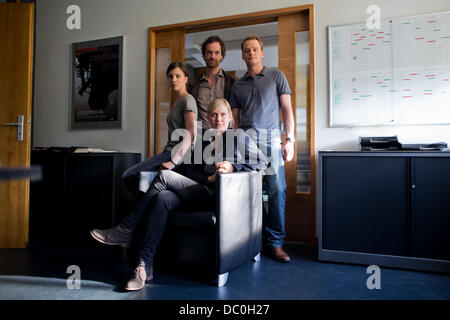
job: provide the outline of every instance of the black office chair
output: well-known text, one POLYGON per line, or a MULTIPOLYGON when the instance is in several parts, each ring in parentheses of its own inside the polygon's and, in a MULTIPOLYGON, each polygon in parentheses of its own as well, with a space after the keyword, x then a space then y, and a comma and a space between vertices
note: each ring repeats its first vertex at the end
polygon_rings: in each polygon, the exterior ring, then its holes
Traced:
MULTIPOLYGON (((260 261, 262 227, 262 181, 260 172, 252 171, 250 172, 238 172, 226 174, 216 174, 216 205, 209 211, 189 211, 177 210, 170 213, 165 234, 161 243, 159 251, 162 260, 178 264, 185 264, 214 272, 216 279, 216 285, 220 287, 226 284, 229 272, 237 268, 248 260, 260 261)), ((145 192, 158 172, 141 172, 140 185, 140 190, 145 192)))

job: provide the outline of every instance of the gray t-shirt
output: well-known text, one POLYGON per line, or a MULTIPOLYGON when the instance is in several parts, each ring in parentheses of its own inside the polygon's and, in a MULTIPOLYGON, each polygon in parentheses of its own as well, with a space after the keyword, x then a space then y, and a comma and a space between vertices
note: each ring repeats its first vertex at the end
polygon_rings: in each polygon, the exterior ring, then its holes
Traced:
POLYGON ((184 116, 185 112, 189 111, 194 112, 196 120, 197 118, 197 104, 193 96, 187 93, 185 96, 178 100, 178 102, 174 105, 172 109, 169 113, 167 117, 168 133, 168 141, 163 151, 172 151, 173 147, 177 145, 181 140, 171 141, 172 134, 175 130, 180 128, 185 129, 185 123, 184 116))
POLYGON ((257 74, 254 79, 246 73, 242 78, 234 82, 231 92, 230 103, 231 108, 240 108, 240 127, 244 129, 254 128, 258 131, 261 129, 268 129, 272 131, 271 138, 280 137, 280 106, 279 97, 284 94, 292 94, 288 82, 284 74, 278 70, 267 70, 264 68, 261 73, 257 74))

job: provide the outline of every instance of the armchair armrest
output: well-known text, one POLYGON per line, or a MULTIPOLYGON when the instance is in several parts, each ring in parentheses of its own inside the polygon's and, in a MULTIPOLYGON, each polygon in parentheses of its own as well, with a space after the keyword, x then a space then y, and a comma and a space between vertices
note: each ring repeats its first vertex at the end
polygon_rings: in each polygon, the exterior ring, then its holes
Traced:
POLYGON ((218 174, 216 177, 216 215, 218 227, 218 273, 221 274, 230 271, 245 262, 256 256, 261 251, 262 225, 262 181, 261 172, 252 171, 248 172, 238 172, 226 174, 218 174))
MULTIPOLYGON (((215 211, 216 221, 216 235, 217 271, 219 275, 230 271, 236 268, 255 257, 261 251, 262 229, 262 179, 261 172, 254 171, 244 172, 243 171, 226 174, 216 174, 216 207, 215 211)), ((153 180, 160 171, 146 171, 140 173, 139 191, 146 192, 153 180)))

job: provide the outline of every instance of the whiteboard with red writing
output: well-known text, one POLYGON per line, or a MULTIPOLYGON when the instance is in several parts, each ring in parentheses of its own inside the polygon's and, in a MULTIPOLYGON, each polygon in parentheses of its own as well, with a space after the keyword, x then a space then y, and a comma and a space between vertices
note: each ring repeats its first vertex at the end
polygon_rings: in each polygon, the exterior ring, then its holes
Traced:
POLYGON ((329 27, 329 70, 330 92, 330 126, 387 125, 450 124, 450 12, 398 18, 381 21, 380 29, 369 29, 365 23, 329 27))

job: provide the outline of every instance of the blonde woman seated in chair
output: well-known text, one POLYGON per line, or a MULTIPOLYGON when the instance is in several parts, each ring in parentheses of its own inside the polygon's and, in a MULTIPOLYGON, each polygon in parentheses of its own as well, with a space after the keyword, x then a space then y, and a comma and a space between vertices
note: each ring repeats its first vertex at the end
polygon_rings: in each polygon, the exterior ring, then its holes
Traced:
POLYGON ((214 150, 208 160, 202 157, 202 162, 198 164, 183 164, 183 175, 171 170, 163 170, 155 177, 147 191, 134 210, 116 227, 106 230, 92 230, 91 235, 99 242, 110 245, 129 245, 138 224, 145 223, 142 239, 139 244, 139 259, 133 274, 127 283, 124 289, 130 291, 144 289, 145 283, 153 279, 153 260, 158 246, 165 230, 168 217, 171 211, 181 208, 192 209, 196 210, 213 206, 215 199, 215 180, 217 174, 225 174, 238 171, 259 171, 265 169, 267 164, 266 158, 253 141, 241 130, 228 129, 232 118, 231 108, 225 99, 216 99, 207 107, 208 119, 212 128, 205 131, 202 139, 197 139, 197 142, 202 144, 202 155, 207 154, 204 149, 214 150), (231 136, 234 141, 229 141, 231 136))

